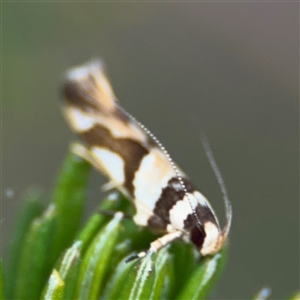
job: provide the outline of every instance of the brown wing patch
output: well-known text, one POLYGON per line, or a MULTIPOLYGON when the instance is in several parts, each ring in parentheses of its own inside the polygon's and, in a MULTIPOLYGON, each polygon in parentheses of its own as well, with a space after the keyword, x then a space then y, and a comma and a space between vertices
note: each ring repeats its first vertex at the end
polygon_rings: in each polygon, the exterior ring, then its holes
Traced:
POLYGON ((134 188, 133 183, 133 179, 136 171, 139 167, 140 163, 144 156, 150 152, 139 143, 135 141, 130 139, 116 138, 112 136, 109 130, 102 126, 96 125, 90 130, 81 134, 82 137, 89 147, 98 146, 109 150, 117 154, 123 158, 125 166, 125 183, 124 185, 130 195, 133 196, 134 188))

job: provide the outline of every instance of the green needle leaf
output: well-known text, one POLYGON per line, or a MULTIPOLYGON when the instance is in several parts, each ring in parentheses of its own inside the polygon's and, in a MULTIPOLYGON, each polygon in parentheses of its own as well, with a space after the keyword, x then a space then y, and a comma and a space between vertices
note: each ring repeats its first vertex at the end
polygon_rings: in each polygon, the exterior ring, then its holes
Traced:
POLYGON ((67 252, 63 258, 61 267, 60 267, 59 271, 62 275, 65 282, 64 295, 63 299, 67 300, 71 300, 74 299, 74 295, 76 290, 76 285, 78 282, 79 271, 81 263, 81 258, 80 251, 79 251, 81 247, 80 242, 75 242, 73 245, 67 252))
POLYGON ((57 229, 53 249, 53 259, 56 260, 61 252, 71 244, 75 236, 80 225, 83 210, 86 197, 86 190, 91 166, 87 162, 70 152, 67 157, 64 163, 58 178, 53 198, 53 202, 55 203, 57 211, 57 229))
POLYGON ((55 220, 55 208, 51 204, 42 216, 33 220, 26 235, 24 244, 21 251, 20 263, 16 281, 16 291, 14 297, 11 299, 38 299, 45 283, 51 271, 52 265, 53 263, 49 257, 49 248, 50 250, 53 237, 55 220))
POLYGON ((48 283, 48 287, 45 292, 41 299, 50 300, 59 300, 63 299, 63 294, 64 282, 60 276, 60 274, 54 269, 51 274, 48 283))
POLYGON ((81 242, 76 241, 69 249, 67 249, 59 265, 59 273, 63 280, 65 280, 68 276, 72 267, 76 261, 78 261, 80 257, 80 254, 81 242))
POLYGON ((77 278, 79 267, 80 252, 81 242, 76 241, 70 248, 68 248, 62 258, 57 265, 57 268, 54 269, 45 287, 43 294, 43 299, 73 299, 73 295, 75 287, 77 282, 77 278), (48 295, 53 295, 51 297, 48 295))
POLYGON ((132 267, 131 263, 126 263, 125 260, 121 260, 113 275, 108 281, 105 289, 103 293, 99 299, 102 300, 114 299, 114 300, 119 298, 121 287, 124 282, 126 279, 132 267))
POLYGON ((117 299, 139 300, 146 299, 148 300, 150 297, 154 281, 155 275, 154 262, 152 257, 153 255, 148 254, 143 258, 131 265, 126 279, 123 283, 120 289, 119 294, 117 299))
POLYGON ((174 258, 173 262, 174 274, 180 274, 180 276, 175 276, 172 281, 173 285, 171 292, 170 298, 175 299, 178 295, 182 289, 184 285, 190 278, 193 273, 199 264, 200 254, 196 251, 194 246, 190 244, 183 243, 182 241, 178 241, 173 243, 170 248, 170 252, 173 254, 174 258))
POLYGON ((221 273, 226 259, 226 249, 223 248, 221 251, 212 257, 206 257, 201 260, 199 265, 192 274, 190 278, 186 283, 184 287, 177 298, 178 300, 195 299, 205 299, 210 293, 221 273))
POLYGON ((174 282, 174 273, 173 267, 174 257, 169 252, 166 247, 158 252, 157 257, 155 261, 155 270, 156 270, 154 283, 153 286, 150 298, 150 300, 157 300, 170 299, 170 291, 172 287, 172 283, 174 282))
POLYGON ((80 270, 76 295, 75 299, 96 299, 98 298, 104 277, 106 274, 106 266, 109 265, 109 259, 113 254, 114 249, 116 246, 121 229, 120 222, 122 218, 122 213, 117 213, 114 217, 98 234, 95 238, 90 246, 87 250, 82 262, 80 270))
POLYGON ((7 299, 12 299, 14 291, 15 282, 17 277, 17 272, 20 261, 20 257, 26 233, 30 224, 34 218, 41 214, 43 206, 40 200, 42 193, 41 189, 31 188, 26 192, 25 198, 19 216, 17 219, 17 223, 14 229, 12 236, 12 241, 9 248, 9 253, 8 266, 6 276, 6 295, 7 299))
MULTIPOLYGON (((95 212, 90 218, 87 223, 84 227, 79 233, 76 239, 82 242, 81 249, 81 251, 83 255, 91 242, 99 231, 106 223, 112 219, 112 216, 108 216, 103 214, 100 212, 95 212)), ((108 211, 118 211, 118 201, 116 201, 115 196, 116 198, 116 193, 112 193, 114 194, 109 195, 106 199, 102 201, 101 205, 99 210, 108 211)))
POLYGON ((0 260, 0 300, 4 300, 4 282, 3 267, 2 260, 0 260))

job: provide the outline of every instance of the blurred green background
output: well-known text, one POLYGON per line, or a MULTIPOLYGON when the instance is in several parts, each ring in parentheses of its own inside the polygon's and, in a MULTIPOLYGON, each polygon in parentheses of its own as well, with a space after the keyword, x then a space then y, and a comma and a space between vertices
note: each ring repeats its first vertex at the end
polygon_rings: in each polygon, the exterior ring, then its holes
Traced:
MULTIPOLYGON (((2 252, 9 240, 10 231, 20 205, 21 194, 28 186, 37 185, 50 192, 57 172, 73 137, 62 116, 59 105, 59 85, 62 74, 68 68, 98 56, 104 59, 117 96, 124 107, 152 130, 165 145, 174 159, 190 176, 195 184, 210 200, 223 222, 224 210, 218 185, 210 168, 201 145, 199 124, 204 127, 223 175, 233 203, 234 215, 230 243, 230 256, 226 271, 212 298, 219 299, 248 299, 264 285, 271 285, 274 298, 280 299, 294 291, 299 285, 299 183, 298 129, 299 37, 299 3, 249 3, 244 2, 192 3, 108 3, 2 2, 2 116, 3 120, 2 169, 2 252)), ((88 214, 103 197, 98 186, 106 181, 98 174, 93 174, 90 186, 88 214)))

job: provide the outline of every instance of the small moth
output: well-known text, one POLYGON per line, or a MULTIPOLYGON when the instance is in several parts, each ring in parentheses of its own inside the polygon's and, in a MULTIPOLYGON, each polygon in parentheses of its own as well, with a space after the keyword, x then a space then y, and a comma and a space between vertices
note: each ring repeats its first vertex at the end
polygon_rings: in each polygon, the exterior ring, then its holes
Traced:
MULTIPOLYGON (((163 236, 152 242, 148 251, 155 252, 176 239, 181 238, 186 241, 192 242, 203 256, 216 254, 225 243, 229 232, 232 215, 231 205, 226 195, 225 185, 221 183, 226 209, 227 222, 225 226, 221 231, 216 215, 207 199, 198 191, 184 173, 172 160, 166 150, 156 137, 144 126, 117 104, 115 95, 104 71, 104 66, 101 60, 94 60, 86 64, 72 69, 67 72, 62 86, 63 100, 63 112, 72 129, 80 136, 84 143, 76 147, 75 152, 87 160, 97 169, 109 178, 110 187, 115 188, 131 199, 136 209, 136 213, 133 218, 135 223, 164 233, 163 236)), ((143 257, 147 252, 143 252, 135 257, 143 257)), ((219 179, 218 169, 215 173, 219 179)))

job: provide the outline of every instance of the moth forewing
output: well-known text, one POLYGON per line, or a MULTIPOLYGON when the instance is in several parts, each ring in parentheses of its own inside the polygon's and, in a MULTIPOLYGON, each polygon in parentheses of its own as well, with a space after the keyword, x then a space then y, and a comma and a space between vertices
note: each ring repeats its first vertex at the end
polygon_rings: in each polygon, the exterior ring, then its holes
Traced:
MULTIPOLYGON (((227 223, 225 227, 221 232, 216 216, 207 199, 198 191, 187 177, 172 160, 164 147, 156 137, 142 124, 129 114, 117 104, 115 95, 104 71, 104 64, 99 60, 95 60, 70 70, 66 73, 62 90, 64 104, 63 108, 65 116, 71 127, 81 138, 84 144, 76 147, 75 152, 87 160, 107 177, 112 185, 126 195, 135 205, 136 213, 133 219, 136 224, 165 232, 165 234, 150 244, 150 251, 157 251, 174 240, 180 238, 191 241, 195 245, 202 255, 214 254, 220 249, 226 240, 231 222, 231 208, 230 203, 226 201, 227 223)), ((142 253, 138 256, 142 256, 146 253, 142 253)))

